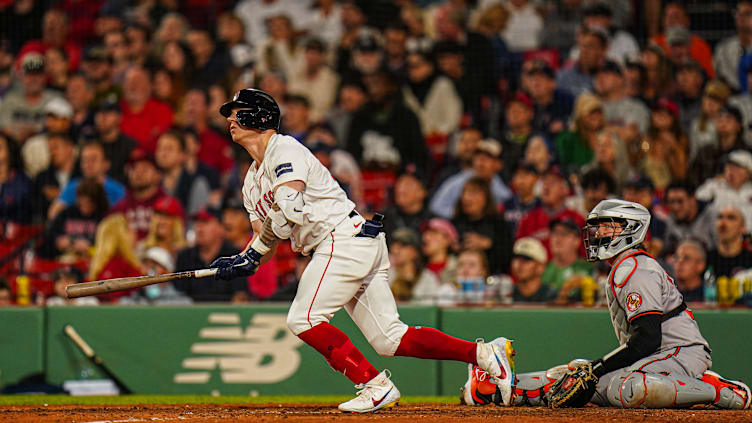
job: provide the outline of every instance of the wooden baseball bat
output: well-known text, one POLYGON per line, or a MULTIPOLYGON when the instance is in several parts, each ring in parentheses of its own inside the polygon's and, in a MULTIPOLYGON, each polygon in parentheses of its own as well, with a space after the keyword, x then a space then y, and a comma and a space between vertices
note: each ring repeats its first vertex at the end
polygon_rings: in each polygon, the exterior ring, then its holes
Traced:
POLYGON ((118 388, 121 394, 130 394, 132 392, 109 368, 104 362, 95 352, 91 347, 78 333, 69 323, 64 326, 64 332, 79 348, 85 356, 96 364, 98 368, 104 372, 115 384, 118 388))
POLYGON ((68 298, 75 298, 125 290, 166 282, 182 279, 191 278, 200 278, 213 276, 218 272, 215 267, 210 269, 204 269, 164 274, 160 275, 109 279, 76 284, 66 287, 66 294, 68 298))

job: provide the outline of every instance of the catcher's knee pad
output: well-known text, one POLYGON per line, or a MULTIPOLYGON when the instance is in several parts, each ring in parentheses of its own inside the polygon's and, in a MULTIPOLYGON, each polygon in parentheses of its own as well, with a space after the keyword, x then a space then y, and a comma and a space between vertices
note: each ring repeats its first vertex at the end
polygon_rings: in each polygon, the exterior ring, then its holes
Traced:
POLYGON ((634 371, 621 378, 616 377, 612 379, 608 392, 609 401, 615 406, 623 408, 668 408, 672 407, 676 404, 677 396, 677 388, 673 381, 667 377, 660 374, 646 373, 639 371, 634 371))

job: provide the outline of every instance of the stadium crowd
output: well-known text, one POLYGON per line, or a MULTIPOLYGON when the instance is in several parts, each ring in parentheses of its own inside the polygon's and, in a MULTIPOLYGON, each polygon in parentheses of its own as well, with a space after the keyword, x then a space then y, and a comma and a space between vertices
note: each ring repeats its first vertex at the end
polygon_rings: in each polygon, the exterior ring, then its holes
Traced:
POLYGON ((195 302, 290 301, 307 259, 281 244, 278 255, 250 278, 230 281, 190 280, 81 300, 64 299, 65 286, 82 281, 204 268, 218 256, 232 255, 246 246, 251 233, 240 190, 251 158, 232 142, 218 107, 240 88, 257 87, 273 95, 283 110, 282 131, 310 147, 365 215, 383 211, 391 256, 390 282, 396 299, 423 304, 496 303, 594 304, 609 268, 585 262, 580 233, 586 213, 603 198, 619 197, 645 205, 653 214, 645 249, 666 264, 688 301, 713 301, 705 288, 717 281, 717 302, 750 304, 752 186, 752 1, 711 1, 725 11, 719 18, 695 16, 697 1, 566 0, 213 0, 16 0, 0 4, 0 304, 189 304, 195 302))

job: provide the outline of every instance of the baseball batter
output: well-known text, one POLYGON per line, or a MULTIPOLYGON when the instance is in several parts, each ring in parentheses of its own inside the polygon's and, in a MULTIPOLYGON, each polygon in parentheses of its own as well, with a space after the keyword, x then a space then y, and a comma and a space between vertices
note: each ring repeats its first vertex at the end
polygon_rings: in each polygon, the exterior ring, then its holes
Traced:
POLYGON ((252 275, 263 260, 273 254, 279 240, 290 239, 295 250, 312 257, 302 276, 287 318, 288 327, 299 338, 322 354, 331 366, 352 381, 360 391, 355 398, 339 405, 340 410, 348 412, 370 412, 395 405, 401 397, 399 391, 391 380, 389 371, 377 371, 355 347, 346 335, 328 322, 343 306, 378 354, 463 361, 484 369, 497 389, 504 404, 509 405, 514 389, 513 349, 509 340, 500 337, 489 343, 464 341, 427 327, 409 327, 400 320, 388 282, 388 253, 380 215, 371 220, 364 219, 328 171, 307 148, 293 138, 279 134, 280 110, 274 99, 265 92, 253 89, 242 89, 219 112, 229 120, 232 140, 246 149, 254 160, 246 175, 243 190, 245 206, 251 220, 254 236, 244 251, 236 256, 219 258, 210 266, 218 268, 217 277, 227 279, 252 275))
MULTIPOLYGON (((612 267, 608 277, 609 285, 606 294, 612 322, 620 347, 600 358, 589 363, 590 372, 597 380, 591 402, 601 405, 628 408, 660 408, 685 407, 697 404, 713 404, 719 408, 732 409, 750 408, 750 388, 742 382, 727 380, 711 370, 711 350, 672 279, 656 260, 640 248, 650 222, 650 213, 641 205, 621 200, 603 200, 589 213, 583 235, 588 261, 606 260, 612 267)), ((554 383, 563 373, 581 366, 585 360, 575 360, 568 365, 559 366, 549 371, 518 375, 514 405, 541 405, 547 402, 547 393, 554 383)), ((470 404, 484 404, 494 392, 486 381, 487 377, 481 369, 470 368, 468 381, 463 389, 463 401, 470 404)))

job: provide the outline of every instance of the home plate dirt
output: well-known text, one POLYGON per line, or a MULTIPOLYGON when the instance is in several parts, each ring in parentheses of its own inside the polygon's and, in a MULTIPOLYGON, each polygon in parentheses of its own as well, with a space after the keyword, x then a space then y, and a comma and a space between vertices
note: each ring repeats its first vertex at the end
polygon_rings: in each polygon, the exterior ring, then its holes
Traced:
POLYGON ((714 423, 719 422, 752 423, 752 411, 730 411, 707 408, 695 408, 687 410, 625 410, 591 407, 581 409, 551 410, 544 408, 506 408, 491 406, 479 407, 439 404, 414 404, 402 405, 373 414, 364 415, 344 414, 338 411, 335 405, 256 404, 250 405, 238 405, 193 404, 189 405, 135 405, 101 406, 54 405, 46 406, 32 405, 0 406, 0 422, 37 423, 67 422, 84 423, 188 422, 212 423, 217 422, 327 422, 335 419, 348 422, 379 421, 412 423, 421 422, 489 422, 514 423, 583 422, 587 421, 608 422, 683 422, 714 423))

